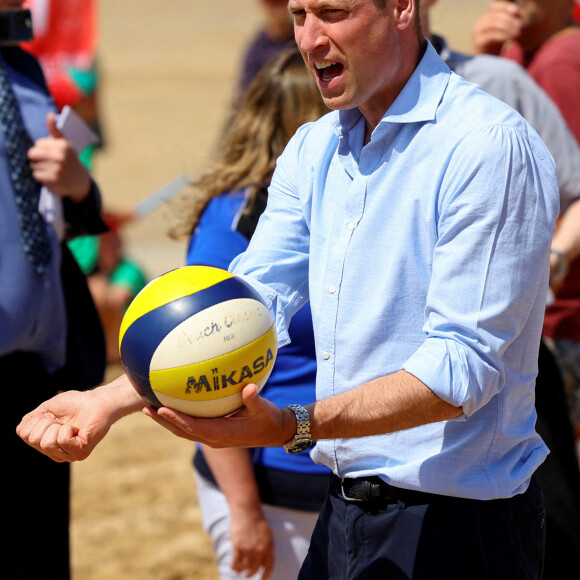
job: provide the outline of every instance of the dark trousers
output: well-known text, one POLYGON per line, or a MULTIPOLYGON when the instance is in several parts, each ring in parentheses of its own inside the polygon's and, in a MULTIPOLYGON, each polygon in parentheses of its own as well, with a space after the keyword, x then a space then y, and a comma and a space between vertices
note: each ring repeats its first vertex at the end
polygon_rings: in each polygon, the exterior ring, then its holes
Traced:
POLYGON ((536 384, 536 406, 538 417, 536 429, 550 450, 550 454, 536 472, 543 490, 546 510, 547 528, 544 580, 574 580, 580 576, 580 568, 578 562, 580 551, 580 472, 575 447, 575 442, 567 405, 563 383, 558 365, 550 351, 542 341, 539 353, 539 369, 536 384))
POLYGON ((370 501, 366 502, 349 502, 342 499, 336 485, 332 485, 313 533, 310 549, 299 575, 299 580, 537 580, 542 577, 545 533, 542 491, 534 477, 527 492, 509 499, 482 501, 412 493, 393 502, 370 501))
POLYGON ((65 580, 70 579, 69 548, 69 479, 70 471, 68 463, 56 463, 27 445, 17 436, 15 430, 23 415, 31 411, 42 402, 56 393, 56 387, 37 356, 27 353, 17 353, 0 358, 0 373, 4 390, 2 429, 0 436, 0 456, 4 460, 2 521, 5 532, 2 539, 1 577, 12 580, 46 578, 65 580))

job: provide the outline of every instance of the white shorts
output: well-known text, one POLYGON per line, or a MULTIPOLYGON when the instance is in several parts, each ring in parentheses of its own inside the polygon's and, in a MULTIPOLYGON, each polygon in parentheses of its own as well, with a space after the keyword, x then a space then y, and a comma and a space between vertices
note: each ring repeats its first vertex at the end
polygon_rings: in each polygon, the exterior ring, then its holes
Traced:
MULTIPOLYGON (((274 539, 275 559, 271 580, 293 580, 297 578, 300 568, 308 550, 313 529, 318 517, 318 512, 308 512, 283 508, 262 504, 263 513, 271 528, 274 539)), ((201 476, 194 470, 197 487, 198 499, 204 528, 210 537, 220 574, 221 580, 248 580, 246 576, 236 573, 231 569, 232 547, 229 535, 230 517, 229 507, 224 494, 214 485, 201 476)), ((260 571, 249 580, 260 580, 260 571)))

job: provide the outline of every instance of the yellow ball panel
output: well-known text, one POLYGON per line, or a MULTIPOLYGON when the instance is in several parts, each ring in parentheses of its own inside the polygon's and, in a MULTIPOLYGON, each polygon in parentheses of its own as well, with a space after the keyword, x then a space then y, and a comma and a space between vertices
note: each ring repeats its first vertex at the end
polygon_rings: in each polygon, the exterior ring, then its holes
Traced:
POLYGON ((241 391, 244 386, 250 383, 257 383, 270 373, 275 361, 277 349, 277 340, 275 327, 273 324, 266 333, 246 346, 237 349, 229 353, 200 362, 180 367, 160 370, 151 370, 149 377, 151 388, 157 396, 162 395, 186 401, 208 401, 227 397, 236 392, 241 391))

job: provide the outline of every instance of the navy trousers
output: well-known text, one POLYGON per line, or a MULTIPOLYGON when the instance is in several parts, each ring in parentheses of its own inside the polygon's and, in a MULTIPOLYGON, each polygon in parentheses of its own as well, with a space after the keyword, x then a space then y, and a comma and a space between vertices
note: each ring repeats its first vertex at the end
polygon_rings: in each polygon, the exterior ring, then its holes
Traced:
POLYGON ((304 580, 538 580, 542 577, 545 537, 545 515, 541 486, 534 477, 526 493, 508 499, 481 501, 415 493, 391 502, 381 500, 350 502, 340 498, 340 489, 332 484, 312 537, 311 546, 298 578, 304 580))

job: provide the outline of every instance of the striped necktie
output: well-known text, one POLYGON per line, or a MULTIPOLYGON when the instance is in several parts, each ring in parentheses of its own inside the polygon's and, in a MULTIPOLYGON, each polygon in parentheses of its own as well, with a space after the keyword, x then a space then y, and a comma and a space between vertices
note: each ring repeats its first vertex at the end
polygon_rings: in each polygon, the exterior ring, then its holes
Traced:
POLYGON ((3 133, 13 189, 16 202, 21 229, 21 234, 24 252, 37 273, 42 276, 46 273, 51 256, 51 249, 46 224, 38 210, 40 187, 38 183, 34 180, 27 156, 28 151, 33 143, 25 127, 3 62, 0 57, 0 129, 3 133))

